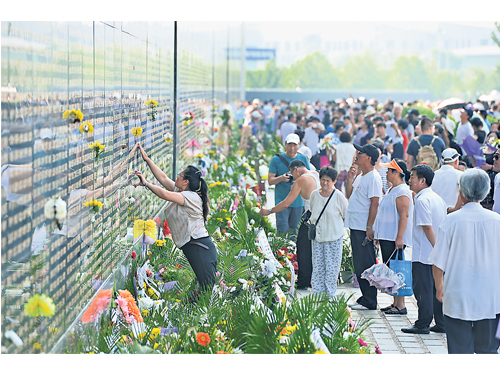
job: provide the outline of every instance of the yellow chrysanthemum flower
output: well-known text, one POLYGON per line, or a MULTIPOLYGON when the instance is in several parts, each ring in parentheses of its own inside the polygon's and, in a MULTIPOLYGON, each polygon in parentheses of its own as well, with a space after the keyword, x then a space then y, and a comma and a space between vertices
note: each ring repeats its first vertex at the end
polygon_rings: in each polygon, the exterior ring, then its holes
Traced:
POLYGON ((88 122, 84 123, 82 123, 79 127, 79 131, 82 133, 93 133, 94 129, 92 124, 88 122))
POLYGON ((41 348, 41 344, 38 343, 34 343, 33 346, 34 349, 37 350, 41 350, 42 346, 41 348))
POLYGON ((327 354, 327 353, 321 350, 317 350, 314 354, 327 354))
POLYGON ((139 136, 141 135, 143 131, 141 127, 133 127, 132 130, 132 134, 135 136, 139 136))
POLYGON ((24 312, 28 315, 34 317, 41 316, 45 317, 47 316, 51 316, 55 314, 56 307, 52 299, 44 294, 40 295, 36 294, 31 297, 27 301, 24 306, 24 312))
POLYGON ((75 111, 75 115, 78 120, 82 121, 84 117, 82 112, 80 110, 76 110, 78 111, 75 111))
POLYGON ((63 119, 67 119, 70 115, 71 111, 69 109, 67 110, 63 113, 63 119))
POLYGON ((216 163, 213 164, 214 170, 217 170, 218 168, 218 164, 216 163))

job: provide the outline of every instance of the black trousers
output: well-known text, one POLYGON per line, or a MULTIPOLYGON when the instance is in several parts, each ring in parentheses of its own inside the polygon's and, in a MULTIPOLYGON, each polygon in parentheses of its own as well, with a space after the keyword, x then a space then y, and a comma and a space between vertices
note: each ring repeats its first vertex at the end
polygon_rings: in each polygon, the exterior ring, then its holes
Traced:
POLYGON ((361 273, 376 263, 376 257, 373 245, 373 241, 368 242, 365 246, 361 245, 366 235, 366 231, 350 229, 350 235, 353 259, 353 263, 357 280, 359 284, 362 295, 356 302, 370 309, 375 310, 377 307, 377 289, 369 284, 367 280, 361 278, 361 273))
POLYGON ((389 265, 388 259, 396 259, 397 253, 395 250, 396 244, 395 246, 395 241, 383 240, 379 240, 379 241, 381 252, 383 263, 387 263, 388 267, 389 265))
POLYGON ((445 330, 445 324, 442 309, 442 303, 437 300, 436 296, 436 292, 432 270, 432 265, 429 265, 418 262, 412 262, 412 268, 413 290, 415 298, 417 302, 418 310, 418 318, 414 324, 417 328, 428 328, 432 322, 433 316, 437 327, 445 330))
POLYGON ((447 330, 446 332, 448 351, 449 354, 496 354, 500 346, 500 340, 494 337, 498 326, 500 314, 497 314, 495 319, 487 319, 476 321, 468 321, 452 318, 446 315, 444 317, 447 330))
POLYGON ((296 241, 297 249, 298 275, 297 288, 306 288, 311 286, 312 266, 312 241, 308 237, 308 226, 304 223, 310 218, 310 211, 307 211, 303 214, 296 241))
POLYGON ((214 285, 215 279, 215 274, 217 270, 217 251, 215 246, 209 236, 196 239, 191 239, 191 241, 181 247, 181 249, 188 260, 196 276, 198 281, 203 289, 206 289, 214 285))

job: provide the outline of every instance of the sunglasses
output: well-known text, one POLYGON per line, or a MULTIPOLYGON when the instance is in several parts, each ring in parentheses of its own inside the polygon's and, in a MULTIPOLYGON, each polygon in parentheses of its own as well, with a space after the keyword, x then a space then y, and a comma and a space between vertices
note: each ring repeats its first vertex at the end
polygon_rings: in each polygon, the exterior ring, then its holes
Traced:
POLYGON ((500 158, 500 154, 494 154, 493 156, 493 160, 498 160, 500 158))

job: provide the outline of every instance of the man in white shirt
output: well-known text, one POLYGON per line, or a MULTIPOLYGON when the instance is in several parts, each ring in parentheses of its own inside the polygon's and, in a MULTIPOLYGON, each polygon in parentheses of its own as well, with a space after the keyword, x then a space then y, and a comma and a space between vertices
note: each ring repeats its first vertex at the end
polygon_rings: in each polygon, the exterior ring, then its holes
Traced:
POLYGON ((462 201, 462 209, 448 215, 440 226, 436 244, 430 256, 433 267, 437 299, 443 302, 443 309, 446 328, 448 354, 497 353, 500 341, 495 334, 499 323, 500 311, 500 248, 498 237, 500 230, 500 215, 484 208, 478 203, 486 197, 490 189, 490 179, 483 170, 477 168, 464 171, 460 181, 460 197, 462 201))
POLYGON ((497 150, 493 156, 493 170, 498 172, 495 177, 494 183, 494 187, 493 200, 494 202, 492 210, 497 213, 500 214, 500 150, 497 150))
POLYGON ((437 332, 444 332, 444 320, 442 310, 442 303, 436 299, 432 267, 429 257, 436 241, 436 234, 440 225, 446 216, 446 204, 430 187, 433 182, 434 172, 429 166, 421 164, 412 168, 409 184, 412 191, 416 193, 414 198, 412 268, 413 289, 418 308, 418 318, 412 327, 400 329, 405 333, 420 334, 429 334, 430 330, 437 332), (434 316, 435 326, 429 328, 434 316))
POLYGON ((318 171, 320 169, 319 156, 316 154, 319 150, 319 133, 321 132, 320 127, 319 119, 312 115, 308 121, 308 126, 304 131, 304 135, 303 142, 306 146, 310 148, 312 154, 311 161, 318 171))
POLYGON ((448 207, 455 207, 458 198, 459 190, 459 180, 462 173, 461 171, 457 169, 459 164, 459 154, 454 148, 446 148, 441 155, 442 166, 435 173, 432 185, 432 190, 442 198, 448 207))
POLYGON ((280 139, 281 139, 283 143, 287 138, 289 134, 293 134, 297 128, 297 125, 295 124, 296 116, 294 112, 290 112, 288 115, 288 120, 281 125, 280 130, 280 139))
MULTIPOLYGON (((460 124, 458 127, 455 138, 456 138, 456 142, 461 146, 464 140, 468 135, 472 136, 474 135, 474 131, 472 126, 469 120, 473 115, 473 111, 470 109, 464 109, 460 114, 460 124)), ((464 153, 465 155, 465 150, 464 153)))
POLYGON ((371 144, 361 146, 354 144, 357 151, 354 163, 349 170, 346 185, 346 196, 349 200, 344 226, 350 229, 351 244, 355 271, 362 295, 355 303, 349 305, 352 309, 361 310, 375 310, 377 306, 377 289, 366 280, 361 278, 361 273, 376 263, 376 258, 373 246, 374 231, 373 226, 378 210, 379 201, 382 196, 382 181, 380 175, 375 171, 374 167, 380 155, 378 148, 371 144), (358 173, 356 165, 360 168, 358 173))

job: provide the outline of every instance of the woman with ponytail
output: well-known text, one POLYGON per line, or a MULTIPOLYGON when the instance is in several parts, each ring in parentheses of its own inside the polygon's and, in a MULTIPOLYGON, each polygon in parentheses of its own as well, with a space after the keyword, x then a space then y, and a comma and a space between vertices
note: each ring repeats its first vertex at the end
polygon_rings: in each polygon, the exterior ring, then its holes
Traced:
POLYGON ((214 284, 217 267, 217 251, 205 227, 209 209, 208 194, 208 187, 202 176, 202 172, 195 167, 190 165, 180 172, 174 181, 167 177, 165 173, 158 168, 147 155, 139 143, 139 148, 143 158, 157 179, 165 188, 147 182, 141 172, 135 171, 141 182, 135 186, 144 186, 159 197, 168 201, 165 211, 165 215, 171 231, 173 240, 177 247, 181 249, 188 260, 202 288, 206 289, 214 284))
MULTIPOLYGON (((396 259, 396 249, 403 249, 407 246, 412 246, 412 230, 413 204, 412 193, 407 184, 409 180, 411 172, 407 170, 406 162, 400 159, 394 159, 389 163, 381 163, 382 166, 387 168, 387 181, 393 185, 382 198, 379 205, 374 227, 374 238, 378 240, 380 245, 383 261, 385 263, 392 259, 396 259)), ((380 310, 387 314, 406 315, 407 313, 403 296, 395 296, 393 304, 380 310)))

